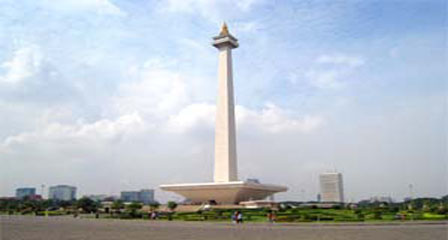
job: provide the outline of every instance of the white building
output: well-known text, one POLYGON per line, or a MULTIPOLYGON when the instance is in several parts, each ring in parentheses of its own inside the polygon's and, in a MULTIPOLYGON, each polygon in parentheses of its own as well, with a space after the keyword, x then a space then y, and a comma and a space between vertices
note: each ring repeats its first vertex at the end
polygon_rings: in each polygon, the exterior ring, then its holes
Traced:
POLYGON ((320 182, 320 187, 321 201, 324 202, 339 202, 343 203, 344 201, 343 184, 342 174, 340 173, 332 172, 334 173, 324 173, 320 174, 319 178, 320 182))
POLYGON ((76 198, 76 187, 72 186, 64 185, 59 185, 55 186, 51 186, 49 189, 49 199, 60 200, 68 201, 77 199, 76 198))

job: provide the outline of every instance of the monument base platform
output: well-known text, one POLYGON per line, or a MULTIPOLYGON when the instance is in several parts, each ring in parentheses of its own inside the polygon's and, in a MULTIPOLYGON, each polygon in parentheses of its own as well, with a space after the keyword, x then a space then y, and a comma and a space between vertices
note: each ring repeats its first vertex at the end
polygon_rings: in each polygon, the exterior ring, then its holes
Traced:
POLYGON ((239 181, 234 181, 232 182, 216 182, 204 183, 182 184, 169 184, 159 186, 162 190, 174 192, 188 199, 193 203, 202 203, 211 201, 215 201, 218 203, 231 203, 229 204, 238 203, 243 201, 256 200, 261 200, 275 193, 287 191, 287 187, 276 185, 239 181))

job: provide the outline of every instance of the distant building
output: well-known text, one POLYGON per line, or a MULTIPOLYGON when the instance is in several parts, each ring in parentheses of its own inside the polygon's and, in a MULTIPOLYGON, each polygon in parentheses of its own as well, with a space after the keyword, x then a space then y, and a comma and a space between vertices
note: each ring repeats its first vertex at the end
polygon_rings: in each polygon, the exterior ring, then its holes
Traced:
POLYGON ((322 173, 324 174, 320 174, 319 181, 320 179, 320 187, 321 201, 324 202, 337 202, 344 203, 343 184, 342 174, 340 173, 322 173))
POLYGON ((114 196, 110 196, 105 194, 90 194, 92 195, 88 195, 82 196, 88 198, 94 201, 99 201, 114 200, 115 197, 114 196))
POLYGON ((139 192, 137 191, 122 191, 121 193, 121 197, 120 199, 125 202, 139 202, 139 192))
POLYGON ((145 204, 149 204, 153 202, 154 202, 154 190, 150 189, 142 189, 140 192, 140 201, 145 204))
POLYGON ((72 186, 64 185, 59 185, 55 186, 51 186, 49 189, 49 199, 60 200, 68 201, 77 199, 76 198, 76 187, 72 186))
POLYGON ((41 195, 37 194, 33 195, 29 198, 32 200, 42 200, 43 199, 41 195))
POLYGON ((392 198, 388 196, 377 196, 373 197, 369 199, 370 203, 378 202, 385 203, 392 203, 394 202, 392 198))
POLYGON ((140 202, 144 204, 149 204, 153 202, 154 202, 154 190, 152 189, 143 189, 139 191, 123 191, 122 190, 120 199, 125 202, 140 202))
POLYGON ((103 201, 113 202, 120 199, 120 196, 116 196, 110 195, 112 196, 108 196, 104 199, 100 201, 103 201))
POLYGON ((33 197, 36 195, 36 189, 34 188, 17 188, 16 191, 16 198, 21 199, 25 198, 26 197, 32 198, 33 197))

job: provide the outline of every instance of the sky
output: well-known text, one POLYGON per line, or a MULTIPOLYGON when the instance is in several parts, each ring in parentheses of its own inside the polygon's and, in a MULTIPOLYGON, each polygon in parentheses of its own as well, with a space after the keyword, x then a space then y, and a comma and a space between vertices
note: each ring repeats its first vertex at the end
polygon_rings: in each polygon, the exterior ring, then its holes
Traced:
POLYGON ((359 0, 335 1, 311 0, 289 1, 246 0, 0 0, 0 196, 13 196, 17 187, 35 187, 65 184, 78 186, 78 197, 87 194, 119 194, 122 190, 156 189, 156 199, 162 202, 183 198, 157 189, 160 184, 205 182, 212 181, 215 106, 217 89, 217 50, 211 46, 212 37, 217 35, 223 21, 227 22, 230 31, 239 41, 240 47, 233 51, 239 179, 257 178, 264 183, 287 185, 289 191, 275 195, 277 200, 315 200, 319 190, 318 175, 323 172, 337 171, 343 174, 346 201, 356 201, 376 196, 390 196, 397 201, 409 196, 439 197, 448 194, 447 111, 447 3, 443 0, 359 0))

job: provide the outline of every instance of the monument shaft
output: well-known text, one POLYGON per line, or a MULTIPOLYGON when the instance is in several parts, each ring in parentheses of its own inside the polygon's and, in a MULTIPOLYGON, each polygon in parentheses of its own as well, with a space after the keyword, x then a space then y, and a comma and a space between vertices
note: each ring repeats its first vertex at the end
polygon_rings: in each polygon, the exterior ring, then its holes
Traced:
POLYGON ((214 182, 222 182, 237 181, 237 163, 235 127, 234 102, 232 64, 232 52, 230 46, 222 46, 219 50, 219 73, 218 94, 216 114, 215 143, 215 155, 214 178, 214 182))

